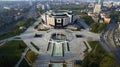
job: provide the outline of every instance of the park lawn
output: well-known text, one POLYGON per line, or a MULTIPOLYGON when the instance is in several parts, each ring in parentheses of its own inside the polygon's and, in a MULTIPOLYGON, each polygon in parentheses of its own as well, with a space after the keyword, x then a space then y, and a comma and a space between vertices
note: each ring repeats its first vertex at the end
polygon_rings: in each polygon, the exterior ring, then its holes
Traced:
POLYGON ((91 18, 93 17, 86 15, 88 14, 85 14, 83 15, 78 16, 82 19, 84 19, 85 23, 89 26, 90 26, 94 23, 96 22, 91 18))
POLYGON ((95 23, 90 26, 90 31, 96 33, 100 33, 104 30, 107 25, 105 22, 103 23, 95 23))
POLYGON ((37 57, 37 54, 31 50, 29 49, 25 56, 29 63, 33 63, 37 57))
POLYGON ((115 65, 117 65, 115 61, 112 59, 115 59, 110 56, 105 56, 100 63, 100 67, 118 67, 115 65))
POLYGON ((82 62, 82 67, 116 67, 115 60, 114 56, 112 55, 111 55, 104 50, 101 45, 99 41, 90 41, 88 42, 92 49, 92 51, 86 54, 86 55, 83 61, 82 62))
POLYGON ((20 40, 18 41, 13 40, 13 41, 6 42, 3 46, 0 47, 0 67, 14 67, 16 63, 17 63, 20 58, 22 54, 22 53, 27 46, 26 45, 23 41, 20 40))

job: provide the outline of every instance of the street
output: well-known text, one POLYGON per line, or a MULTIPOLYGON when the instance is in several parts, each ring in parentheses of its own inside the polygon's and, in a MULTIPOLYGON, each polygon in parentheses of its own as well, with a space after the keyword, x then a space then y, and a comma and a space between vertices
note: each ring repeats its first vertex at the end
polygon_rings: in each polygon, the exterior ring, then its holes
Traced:
POLYGON ((113 53, 113 54, 115 57, 118 63, 120 63, 120 49, 115 43, 114 34, 115 36, 115 31, 117 28, 117 23, 112 20, 107 26, 101 34, 100 36, 100 40, 102 44, 102 45, 106 50, 107 51, 113 53))

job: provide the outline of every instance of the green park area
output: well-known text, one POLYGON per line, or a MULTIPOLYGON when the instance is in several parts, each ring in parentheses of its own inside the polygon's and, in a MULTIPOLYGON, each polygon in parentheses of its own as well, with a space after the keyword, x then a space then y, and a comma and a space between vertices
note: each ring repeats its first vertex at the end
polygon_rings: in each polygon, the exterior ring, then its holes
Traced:
POLYGON ((37 57, 37 54, 31 50, 29 49, 27 53, 26 52, 26 56, 25 56, 29 63, 33 63, 37 57))
POLYGON ((85 14, 83 15, 78 16, 82 19, 84 19, 85 23, 89 26, 93 24, 94 23, 96 22, 91 18, 93 17, 86 15, 88 14, 85 14))
POLYGON ((27 47, 25 43, 22 41, 21 40, 17 41, 13 40, 13 41, 6 42, 4 45, 0 46, 0 67, 15 67, 13 66, 17 63, 21 56, 24 51, 25 48, 27 47))
POLYGON ((87 43, 89 43, 92 49, 92 51, 90 52, 86 52, 84 60, 82 61, 82 65, 80 66, 85 67, 118 67, 116 66, 117 64, 115 62, 115 58, 114 57, 111 53, 107 53, 102 47, 99 41, 90 41, 87 43))
POLYGON ((26 27, 27 28, 35 22, 35 19, 31 18, 28 18, 26 22, 20 21, 17 23, 16 22, 16 27, 13 29, 9 31, 8 32, 1 35, 0 36, 0 40, 11 37, 19 35, 26 30, 24 29, 18 29, 21 27, 26 27))
POLYGON ((100 33, 104 30, 107 25, 106 23, 95 23, 90 26, 90 31, 96 33, 100 33))

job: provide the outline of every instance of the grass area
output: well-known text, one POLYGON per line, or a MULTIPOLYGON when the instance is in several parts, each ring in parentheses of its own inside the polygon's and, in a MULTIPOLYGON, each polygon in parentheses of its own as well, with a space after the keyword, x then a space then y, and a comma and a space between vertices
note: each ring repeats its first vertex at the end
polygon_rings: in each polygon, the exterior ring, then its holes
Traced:
POLYGON ((22 53, 27 46, 26 45, 24 42, 19 40, 20 41, 13 41, 15 40, 7 42, 2 46, 0 48, 0 67, 14 67, 14 66, 20 58, 22 53))
POLYGON ((38 52, 40 48, 37 46, 32 42, 31 41, 31 45, 35 48, 37 49, 38 52))
POLYGON ((32 66, 28 65, 27 61, 24 59, 23 59, 19 66, 20 67, 30 67, 32 66))
POLYGON ((84 19, 84 20, 88 26, 89 26, 94 23, 95 23, 91 16, 89 16, 86 14, 82 15, 80 15, 80 18, 84 19))
POLYGON ((33 63, 35 60, 37 56, 36 53, 35 54, 32 50, 28 50, 28 51, 25 57, 26 57, 26 59, 30 62, 28 63, 33 63))
POLYGON ((114 63, 117 63, 113 60, 114 58, 110 56, 109 57, 110 53, 109 55, 104 57, 100 63, 100 67, 119 67, 114 63))
MULTIPOLYGON (((99 42, 95 41, 90 41, 88 42, 92 49, 94 49, 96 45, 101 45, 99 42)), ((99 46, 99 48, 100 48, 100 47, 99 46)))
POLYGON ((105 23, 95 23, 90 26, 90 31, 96 33, 101 33, 103 30, 103 28, 104 30, 107 24, 105 23))
POLYGON ((113 55, 106 52, 102 47, 99 41, 90 41, 87 43, 89 43, 92 49, 92 51, 86 54, 86 55, 82 63, 82 67, 116 67, 115 60, 115 59, 113 55))

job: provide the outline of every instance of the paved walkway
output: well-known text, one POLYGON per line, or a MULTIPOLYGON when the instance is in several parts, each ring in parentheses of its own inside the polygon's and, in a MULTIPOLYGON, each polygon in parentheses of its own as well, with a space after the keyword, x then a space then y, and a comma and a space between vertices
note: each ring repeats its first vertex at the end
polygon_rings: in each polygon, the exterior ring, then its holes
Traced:
POLYGON ((16 67, 18 67, 22 61, 25 57, 26 54, 29 49, 30 48, 26 48, 24 52, 23 54, 22 52, 22 55, 20 59, 15 66, 16 67))
POLYGON ((0 46, 4 45, 6 43, 4 42, 0 42, 0 46))
POLYGON ((83 19, 78 19, 78 22, 82 24, 81 25, 86 29, 89 30, 89 26, 87 25, 83 19))
POLYGON ((6 42, 13 40, 19 40, 14 38, 19 37, 17 36, 13 36, 15 37, 11 37, 3 40, 0 40, 0 46, 4 45, 6 42))

